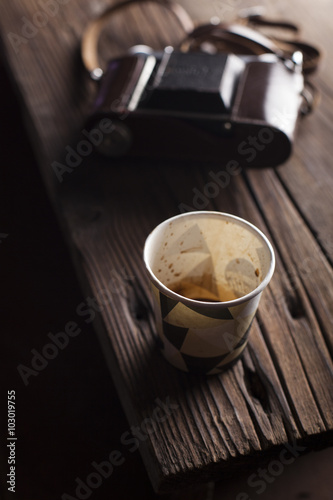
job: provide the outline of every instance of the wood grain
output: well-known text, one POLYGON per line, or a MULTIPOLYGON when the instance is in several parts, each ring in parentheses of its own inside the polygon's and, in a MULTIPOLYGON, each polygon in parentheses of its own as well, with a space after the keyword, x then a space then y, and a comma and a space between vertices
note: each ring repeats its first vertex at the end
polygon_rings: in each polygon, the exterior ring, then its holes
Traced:
MULTIPOLYGON (((145 434, 139 448, 155 489, 164 492, 198 482, 231 477, 239 468, 276 455, 286 443, 301 443, 308 449, 332 445, 333 415, 332 364, 333 347, 332 198, 333 177, 331 170, 333 107, 331 87, 333 72, 326 56, 316 82, 323 96, 319 109, 300 124, 293 155, 286 164, 276 169, 245 169, 203 207, 236 214, 256 224, 273 242, 277 258, 276 272, 262 299, 244 356, 233 368, 218 376, 206 378, 178 372, 164 361, 157 348, 149 285, 142 261, 142 251, 146 235, 161 221, 180 212, 184 205, 194 208, 195 189, 204 192, 211 171, 224 169, 223 159, 214 165, 161 162, 108 162, 93 153, 59 183, 52 168, 53 161, 62 161, 67 146, 76 147, 96 90, 82 70, 79 58, 79 41, 87 21, 103 9, 104 2, 70 0, 41 28, 15 51, 8 34, 22 34, 22 16, 31 21, 41 8, 38 0, 20 1, 2 2, 0 21, 5 56, 27 115, 27 122, 40 163, 41 171, 66 237, 85 295, 99 300, 100 312, 93 321, 131 427, 153 420, 153 430, 145 434), (153 419, 161 402, 170 404, 164 421, 153 419)), ((325 10, 315 8, 311 2, 298 0, 293 3, 281 2, 274 7, 267 1, 269 12, 302 22, 304 33, 330 50, 330 6, 325 2, 325 10)), ((145 18, 139 8, 113 44, 119 48, 131 37, 130 44, 147 39, 160 46, 168 35, 172 44, 180 33, 154 11, 148 29, 143 26, 145 18)), ((210 10, 216 16, 217 2, 184 3, 197 18, 208 19, 210 10)), ((111 42, 109 33, 102 42, 104 59, 111 42)), ((223 9, 226 16, 234 15, 232 9, 223 9)), ((87 313, 80 318, 85 322, 89 317, 87 313)), ((118 19, 113 30, 123 22, 118 19)))

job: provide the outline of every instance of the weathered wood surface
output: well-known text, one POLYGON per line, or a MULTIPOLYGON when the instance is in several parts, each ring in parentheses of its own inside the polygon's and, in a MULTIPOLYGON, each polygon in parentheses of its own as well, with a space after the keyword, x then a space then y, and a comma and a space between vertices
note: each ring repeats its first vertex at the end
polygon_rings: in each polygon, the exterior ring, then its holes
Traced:
MULTIPOLYGON (((314 79, 321 92, 321 105, 312 116, 301 123, 292 159, 278 169, 244 169, 202 207, 236 214, 249 220, 262 229, 273 242, 277 257, 276 272, 262 300, 244 357, 231 369, 218 377, 202 378, 178 372, 163 360, 155 344, 150 292, 142 261, 142 250, 145 238, 153 227, 164 219, 178 213, 180 204, 194 207, 194 188, 203 193, 211 170, 220 171, 224 166, 223 161, 213 166, 164 162, 151 164, 147 162, 111 164, 92 154, 71 173, 65 173, 60 184, 51 166, 54 161, 61 161, 68 145, 77 146, 84 121, 96 90, 79 66, 79 39, 88 21, 102 9, 105 3, 73 0, 57 4, 58 9, 45 25, 14 49, 9 33, 22 35, 23 18, 33 21, 41 8, 38 0, 1 3, 0 24, 6 59, 27 113, 29 127, 46 184, 68 241, 87 297, 98 299, 100 312, 93 315, 91 305, 81 309, 81 322, 93 319, 130 424, 146 430, 140 449, 154 487, 160 491, 171 490, 194 482, 228 478, 242 465, 271 456, 287 443, 301 442, 308 450, 333 444, 333 394, 332 375, 333 335, 333 193, 332 156, 333 72, 330 62, 332 5, 322 0, 314 5, 311 1, 280 2, 274 6, 267 2, 268 13, 295 20, 303 26, 303 36, 323 46, 325 54, 319 73, 314 79), (158 419, 160 403, 171 403, 164 414, 168 418, 158 419)), ((171 29, 171 22, 151 12, 154 19, 147 28, 142 14, 133 16, 117 40, 117 47, 144 41, 160 43, 173 43, 180 33, 171 29), (140 31, 143 39, 135 39, 131 33, 140 31)), ((235 16, 236 3, 196 2, 183 1, 194 18, 208 19, 212 15, 235 16)))

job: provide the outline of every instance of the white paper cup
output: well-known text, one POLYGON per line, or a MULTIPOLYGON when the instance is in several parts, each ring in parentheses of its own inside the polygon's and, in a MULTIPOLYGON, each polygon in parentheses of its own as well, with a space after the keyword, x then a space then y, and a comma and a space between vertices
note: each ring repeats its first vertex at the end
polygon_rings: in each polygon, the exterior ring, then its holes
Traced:
POLYGON ((238 217, 220 212, 201 211, 181 214, 164 221, 151 232, 146 241, 144 249, 144 260, 152 286, 156 318, 156 328, 161 341, 162 351, 166 359, 177 368, 187 372, 197 372, 209 374, 219 373, 240 357, 247 343, 250 326, 256 312, 262 292, 269 282, 274 272, 275 260, 273 248, 264 234, 252 224, 238 217))

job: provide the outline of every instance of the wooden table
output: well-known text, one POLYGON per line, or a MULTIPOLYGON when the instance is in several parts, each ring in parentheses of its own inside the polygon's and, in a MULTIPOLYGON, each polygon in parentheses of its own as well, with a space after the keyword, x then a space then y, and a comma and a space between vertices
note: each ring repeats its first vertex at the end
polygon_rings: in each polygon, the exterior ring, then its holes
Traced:
MULTIPOLYGON (((173 491, 191 484, 232 477, 242 468, 280 456, 282 450, 290 451, 296 443, 304 452, 333 444, 333 393, 332 386, 333 320, 333 177, 332 173, 333 73, 330 60, 333 5, 326 1, 283 1, 273 5, 267 1, 268 14, 297 21, 303 28, 303 37, 325 48, 319 74, 313 78, 321 93, 321 103, 312 116, 301 122, 292 158, 279 168, 256 169, 243 168, 241 174, 232 177, 228 186, 209 199, 204 208, 236 214, 252 222, 265 232, 274 244, 277 260, 276 272, 262 299, 251 333, 249 345, 240 361, 224 374, 207 378, 179 372, 164 361, 156 345, 149 286, 142 261, 142 250, 146 236, 161 221, 180 212, 182 204, 194 208, 194 193, 203 192, 212 168, 223 169, 224 161, 214 165, 197 164, 185 165, 181 162, 107 161, 93 153, 81 158, 77 166, 57 177, 54 166, 84 138, 84 123, 96 91, 82 68, 79 53, 80 38, 89 20, 103 10, 105 1, 55 0, 42 9, 47 2, 12 0, 1 4, 0 24, 5 58, 27 118, 27 125, 39 162, 45 185, 60 221, 83 287, 85 300, 76 308, 76 322, 81 331, 90 321, 95 325, 131 429, 120 437, 123 446, 134 451, 138 446, 154 487, 159 492, 173 491)), ((238 8, 250 5, 245 2, 183 2, 194 19, 207 20, 212 14, 233 19, 238 8)), ((143 32, 150 44, 174 43, 179 33, 171 29, 168 20, 159 18, 143 32)), ((144 18, 133 16, 119 36, 117 46, 132 45, 144 18)), ((106 37, 104 49, 110 41, 106 37)))

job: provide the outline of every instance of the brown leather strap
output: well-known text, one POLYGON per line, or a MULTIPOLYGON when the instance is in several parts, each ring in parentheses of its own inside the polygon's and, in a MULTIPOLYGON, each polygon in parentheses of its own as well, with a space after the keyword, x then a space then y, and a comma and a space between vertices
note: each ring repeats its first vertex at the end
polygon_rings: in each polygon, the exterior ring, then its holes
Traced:
POLYGON ((215 50, 228 51, 243 54, 252 54, 257 55, 265 53, 273 53, 282 58, 290 59, 297 50, 303 54, 303 73, 309 73, 315 70, 319 62, 320 52, 316 47, 295 39, 285 39, 264 35, 251 26, 263 26, 282 29, 298 33, 298 28, 295 24, 280 20, 271 20, 257 14, 253 14, 251 8, 246 15, 241 12, 237 23, 231 24, 205 24, 195 27, 192 20, 182 6, 169 0, 126 0, 107 8, 102 15, 89 24, 82 38, 81 51, 83 63, 93 79, 97 80, 101 78, 103 71, 100 67, 97 49, 99 37, 105 25, 111 16, 116 12, 137 3, 154 3, 166 8, 174 14, 176 19, 184 30, 186 37, 179 48, 184 51, 201 49, 204 43, 210 43, 215 50))
POLYGON ((316 70, 318 66, 320 59, 320 52, 317 48, 312 45, 296 40, 285 40, 275 39, 276 42, 282 50, 284 48, 285 53, 293 54, 296 51, 300 51, 303 55, 303 72, 308 74, 316 70))
MULTIPOLYGON (((263 53, 274 53, 280 57, 290 59, 295 51, 300 51, 303 55, 303 73, 309 73, 313 71, 317 68, 320 57, 320 51, 315 47, 311 45, 295 39, 283 39, 266 36, 244 24, 225 24, 221 23, 216 25, 212 24, 201 25, 194 29, 188 36, 182 45, 182 50, 193 50, 198 49, 205 43, 211 43, 218 50, 227 50, 243 54, 250 54, 259 55, 263 53)), ((294 31, 298 29, 295 25, 289 23, 265 21, 261 17, 261 26, 267 26, 285 28, 294 31)))
POLYGON ((260 14, 252 13, 250 8, 247 14, 245 9, 243 16, 240 12, 240 19, 245 20, 247 24, 255 26, 264 27, 279 28, 297 33, 299 32, 299 27, 293 23, 283 20, 274 20, 266 18, 260 14))
POLYGON ((183 29, 186 34, 192 31, 194 27, 192 20, 182 6, 169 0, 127 0, 113 5, 107 8, 103 13, 103 14, 91 22, 84 33, 81 44, 81 54, 84 65, 94 80, 100 79, 103 74, 103 71, 100 67, 97 47, 100 35, 105 25, 111 16, 118 11, 125 9, 136 3, 152 3, 157 4, 171 11, 183 29))
MULTIPOLYGON (((296 38, 283 38, 271 36, 271 38, 277 46, 278 45, 287 55, 289 53, 290 55, 296 51, 302 52, 303 56, 303 73, 309 73, 313 71, 317 68, 320 58, 320 50, 316 47, 300 40, 296 38)), ((260 27, 278 28, 295 33, 299 33, 299 27, 293 23, 287 22, 284 20, 274 20, 268 19, 260 15, 251 15, 251 11, 248 16, 243 16, 249 26, 260 27)))
POLYGON ((216 25, 210 24, 200 25, 192 31, 182 45, 183 50, 199 49, 200 45, 206 42, 210 42, 218 48, 220 44, 225 45, 225 49, 232 51, 236 51, 243 54, 251 54, 258 55, 264 53, 275 53, 282 56, 283 52, 269 39, 260 33, 246 26, 239 24, 221 24, 216 25))

